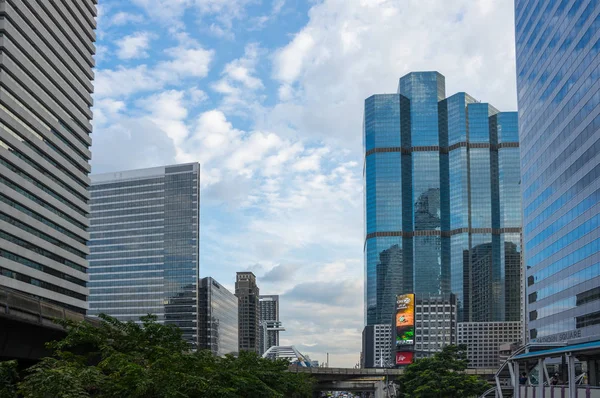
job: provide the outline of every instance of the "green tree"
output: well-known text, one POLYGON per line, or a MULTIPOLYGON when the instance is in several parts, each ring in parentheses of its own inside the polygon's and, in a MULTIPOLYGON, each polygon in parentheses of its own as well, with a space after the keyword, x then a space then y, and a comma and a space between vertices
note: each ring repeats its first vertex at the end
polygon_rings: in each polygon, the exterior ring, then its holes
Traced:
POLYGON ((12 398, 16 396, 18 378, 17 363, 16 361, 8 361, 4 362, 0 362, 0 398, 12 398))
POLYGON ((456 346, 452 345, 446 347, 440 352, 431 357, 418 360, 408 366, 399 380, 400 390, 400 397, 409 398, 441 398, 470 397, 477 396, 489 388, 489 384, 475 376, 463 373, 468 366, 467 354, 465 345, 456 346))
MULTIPOLYGON (((272 361, 261 358, 253 353, 242 352, 239 356, 215 357, 208 351, 191 352, 179 329, 157 323, 155 316, 143 317, 141 324, 130 322, 124 323, 102 314, 100 325, 93 325, 87 322, 61 322, 67 329, 66 339, 48 344, 54 356, 45 358, 27 370, 24 379, 18 385, 18 391, 24 398, 119 398, 123 397, 140 398, 202 397, 217 398, 297 398, 312 397, 312 380, 303 375, 287 372, 288 364, 284 361, 272 361)), ((5 397, 14 398, 14 394, 5 397)))

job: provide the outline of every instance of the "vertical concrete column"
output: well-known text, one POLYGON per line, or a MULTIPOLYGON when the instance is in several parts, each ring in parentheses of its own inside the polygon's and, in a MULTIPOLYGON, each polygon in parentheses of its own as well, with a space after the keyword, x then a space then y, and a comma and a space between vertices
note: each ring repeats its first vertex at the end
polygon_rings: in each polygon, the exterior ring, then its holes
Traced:
POLYGON ((384 381, 377 381, 375 385, 375 389, 374 398, 386 398, 385 395, 385 385, 384 381))
POLYGON ((538 380, 537 397, 541 398, 543 397, 544 383, 544 359, 538 359, 538 380))
POLYGON ((568 376, 569 398, 577 398, 577 393, 575 379, 575 357, 570 353, 566 353, 567 360, 568 376))
POLYGON ((513 398, 520 398, 520 384, 519 379, 520 375, 519 370, 519 366, 518 362, 512 362, 508 365, 512 367, 511 377, 513 378, 513 398))

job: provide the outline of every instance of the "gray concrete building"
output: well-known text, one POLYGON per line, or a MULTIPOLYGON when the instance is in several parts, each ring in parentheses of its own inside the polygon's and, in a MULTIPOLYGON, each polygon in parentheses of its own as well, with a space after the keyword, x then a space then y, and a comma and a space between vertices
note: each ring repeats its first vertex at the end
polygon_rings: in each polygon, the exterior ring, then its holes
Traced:
POLYGON ((0 147, 0 286, 16 290, 82 313, 88 311, 87 267, 88 214, 91 132, 94 55, 96 0, 2 0, 0 4, 0 147))
POLYGON ((443 296, 428 296, 416 299, 415 318, 416 316, 415 329, 416 342, 415 347, 415 358, 419 359, 432 356, 437 352, 441 352, 444 347, 449 345, 453 345, 457 343, 457 324, 458 314, 457 301, 454 295, 443 296))
POLYGON ((462 322, 458 324, 458 344, 463 344, 467 346, 467 357, 469 361, 469 368, 495 368, 499 366, 501 362, 501 352, 506 351, 506 344, 511 344, 520 343, 522 334, 522 324, 519 320, 509 322, 462 322))
POLYGON ((279 346, 279 332, 285 330, 283 327, 279 317, 279 295, 261 295, 259 298, 259 306, 260 318, 259 322, 260 328, 259 335, 260 333, 259 352, 261 355, 273 346, 279 346))
POLYGON ((364 327, 362 335, 362 345, 361 368, 387 368, 392 367, 393 363, 392 358, 392 344, 393 340, 391 324, 377 324, 375 325, 368 325, 364 327))
POLYGON ((259 302, 259 289, 256 283, 256 276, 251 272, 238 272, 236 276, 235 290, 235 294, 238 298, 238 315, 239 351, 251 351, 259 353, 260 347, 260 340, 259 323, 260 319, 259 302))

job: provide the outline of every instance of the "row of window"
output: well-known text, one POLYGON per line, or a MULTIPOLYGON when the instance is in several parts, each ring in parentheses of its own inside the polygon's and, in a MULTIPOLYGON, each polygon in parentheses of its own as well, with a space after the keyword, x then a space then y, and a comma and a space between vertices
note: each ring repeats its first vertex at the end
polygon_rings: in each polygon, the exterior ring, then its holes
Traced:
POLYGON ((48 290, 61 294, 75 298, 82 301, 86 301, 87 296, 61 287, 39 280, 23 274, 18 273, 8 269, 0 267, 0 275, 39 287, 48 290))
POLYGON ((0 257, 2 257, 12 261, 17 262, 30 268, 38 270, 48 274, 59 278, 72 283, 85 287, 87 282, 83 280, 76 278, 68 274, 63 273, 54 269, 30 260, 13 253, 0 249, 0 257))
POLYGON ((61 233, 85 245, 87 243, 85 239, 76 234, 75 234, 59 225, 36 213, 16 202, 6 196, 0 194, 0 202, 2 202, 39 221, 61 233))
MULTIPOLYGON (((73 195, 84 203, 87 203, 87 198, 83 195, 61 180, 50 173, 44 168, 40 166, 35 162, 18 150, 9 145, 5 141, 0 140, 0 146, 3 146, 10 151, 10 152, 33 168, 39 173, 43 175, 73 195)), ((12 134, 18 140, 26 145, 23 139, 12 134)), ((3 128, 7 131, 7 128, 3 128)))
POLYGON ((86 254, 66 244, 59 240, 52 237, 51 236, 39 231, 20 221, 1 212, 0 213, 0 220, 4 221, 17 227, 50 243, 60 248, 78 256, 84 259, 86 258, 86 254))
POLYGON ((34 252, 45 257, 74 269, 81 272, 86 272, 86 268, 82 266, 55 254, 16 237, 12 235, 8 234, 3 231, 0 231, 0 238, 20 246, 26 249, 34 252))
POLYGON ((10 188, 34 202, 45 209, 53 213, 77 227, 85 231, 88 227, 86 226, 55 207, 40 199, 36 196, 25 190, 19 186, 8 180, 0 176, 0 184, 1 184, 10 188))
MULTIPOLYGON (((45 153, 34 145, 27 139, 23 137, 10 128, 4 124, 0 122, 0 128, 9 133, 13 137, 33 151, 38 156, 46 161, 56 168, 64 173, 74 182, 83 188, 87 189, 87 185, 81 181, 70 171, 45 153)), ((42 142, 47 143, 42 136, 40 136, 36 133, 32 131, 32 135, 37 138, 42 142)), ((85 201, 85 197, 81 197, 81 195, 75 191, 71 191, 72 193, 77 195, 85 201)), ((87 172, 84 174, 87 175, 87 172)))

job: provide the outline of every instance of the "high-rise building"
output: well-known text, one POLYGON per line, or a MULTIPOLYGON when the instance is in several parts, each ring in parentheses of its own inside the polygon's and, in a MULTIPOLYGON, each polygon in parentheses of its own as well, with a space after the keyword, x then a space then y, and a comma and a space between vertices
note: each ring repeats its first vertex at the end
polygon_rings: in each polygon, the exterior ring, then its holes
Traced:
POLYGON ((392 334, 392 326, 391 322, 386 324, 368 325, 364 327, 362 334, 362 344, 361 367, 364 368, 384 368, 391 367, 393 362, 392 357, 392 345, 393 341, 392 334))
POLYGON ((0 133, 0 286, 16 290, 85 314, 88 307, 87 270, 88 212, 91 132, 94 53, 96 0, 68 1, 11 0, 0 2, 0 133))
POLYGON ((452 294, 448 296, 435 296, 416 298, 415 315, 416 320, 415 325, 415 358, 419 359, 429 357, 442 350, 445 346, 457 344, 457 310, 456 297, 452 294))
POLYGON ((238 352, 238 298, 215 280, 209 276, 200 280, 199 284, 198 303, 199 312, 198 319, 199 343, 198 348, 209 350, 215 355, 221 356, 238 352))
POLYGON ((414 72, 400 78, 397 94, 374 95, 366 99, 364 118, 366 243, 365 248, 365 321, 366 325, 388 323, 393 318, 395 294, 415 292, 417 299, 456 294, 458 320, 477 322, 520 320, 521 230, 521 209, 517 112, 501 112, 489 104, 479 102, 464 92, 445 97, 445 77, 436 72, 414 72))
POLYGON ((282 325, 279 316, 279 295, 261 295, 259 298, 259 305, 260 317, 259 321, 260 329, 259 335, 260 333, 259 353, 261 355, 271 347, 274 346, 279 346, 279 333, 282 329, 282 325))
MULTIPOLYGON (((562 1, 516 0, 515 4, 517 77, 521 149, 525 262, 526 268, 527 321, 528 337, 533 341, 578 343, 600 340, 600 66, 600 2, 568 0, 562 1)), ((595 385, 600 379, 600 365, 596 365, 593 379, 595 385)))
POLYGON ((175 325, 182 330, 184 338, 195 348, 198 340, 197 321, 198 314, 197 289, 199 266, 199 163, 177 165, 93 175, 91 188, 90 246, 90 315, 107 314, 124 321, 137 321, 142 316, 155 313, 161 323, 175 325))
POLYGON ((256 276, 251 272, 238 272, 236 276, 235 293, 238 299, 238 317, 239 351, 250 351, 259 353, 260 345, 260 340, 259 323, 260 319, 259 300, 259 289, 256 283, 256 276))

